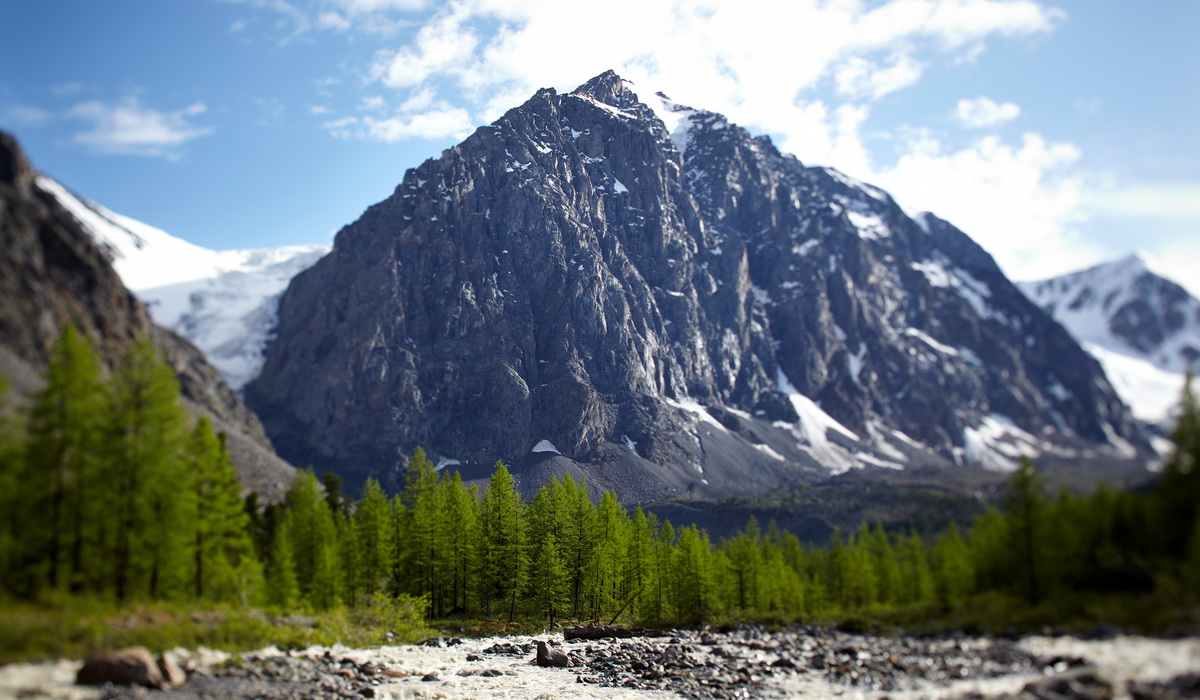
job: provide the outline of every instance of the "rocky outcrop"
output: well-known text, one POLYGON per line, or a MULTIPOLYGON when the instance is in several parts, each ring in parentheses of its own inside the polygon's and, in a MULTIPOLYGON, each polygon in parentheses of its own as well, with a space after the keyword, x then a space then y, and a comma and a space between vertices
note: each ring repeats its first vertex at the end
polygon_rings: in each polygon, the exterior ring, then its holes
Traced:
POLYGON ((406 455, 417 446, 471 474, 483 475, 498 457, 515 466, 527 491, 552 474, 579 470, 592 482, 635 500, 676 494, 741 495, 869 464, 886 466, 970 464, 1007 468, 1019 453, 1066 456, 1109 454, 1135 462, 1146 445, 1096 363, 1005 278, 990 257, 959 230, 933 216, 909 217, 885 193, 824 168, 809 168, 713 113, 683 108, 659 97, 636 94, 628 83, 608 72, 568 95, 547 90, 408 174, 392 195, 338 233, 332 253, 293 280, 281 303, 279 327, 260 376, 245 392, 284 457, 344 474, 352 485, 371 475, 394 486, 406 455))
POLYGON ((73 323, 96 346, 105 364, 113 368, 133 342, 148 334, 177 374, 185 403, 194 414, 210 414, 216 428, 227 433, 231 458, 245 487, 258 491, 266 500, 281 500, 295 470, 276 456, 260 422, 192 344, 172 332, 154 326, 144 306, 125 288, 105 256, 75 218, 51 196, 34 185, 35 173, 12 136, 0 132, 0 249, 5 252, 0 258, 0 369, 21 394, 35 390, 51 349, 65 327, 73 323))

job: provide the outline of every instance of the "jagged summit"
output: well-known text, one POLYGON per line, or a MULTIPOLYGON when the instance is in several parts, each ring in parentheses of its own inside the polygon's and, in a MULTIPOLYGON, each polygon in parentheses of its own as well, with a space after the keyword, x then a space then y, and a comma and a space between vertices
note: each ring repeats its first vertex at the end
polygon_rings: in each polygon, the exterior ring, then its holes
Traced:
POLYGON ((444 462, 483 475, 498 457, 528 476, 573 469, 635 500, 677 494, 742 495, 864 466, 977 465, 1006 470, 1020 454, 1136 461, 1147 445, 1094 360, 1005 278, 990 256, 961 231, 932 215, 910 218, 886 193, 828 168, 811 168, 715 113, 680 106, 636 88, 609 71, 566 95, 545 89, 442 155, 407 172, 396 192, 339 233, 332 253, 293 281, 281 303, 279 326, 260 377, 245 389, 276 443, 293 461, 343 473, 353 484, 370 475, 394 482, 405 457, 418 444, 444 462), (546 442, 558 453, 533 451, 546 442))

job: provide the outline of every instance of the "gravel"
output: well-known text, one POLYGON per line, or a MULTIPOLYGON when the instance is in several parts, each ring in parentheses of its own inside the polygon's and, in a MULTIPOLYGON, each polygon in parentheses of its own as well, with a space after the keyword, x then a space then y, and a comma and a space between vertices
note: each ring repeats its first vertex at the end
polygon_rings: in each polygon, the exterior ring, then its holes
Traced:
POLYGON ((204 650, 169 652, 188 674, 186 683, 166 691, 132 687, 82 687, 72 684, 79 663, 16 664, 0 668, 0 698, 87 700, 129 698, 140 700, 244 700, 402 698, 617 698, 635 700, 678 698, 713 700, 807 696, 855 699, 945 698, 949 700, 1038 700, 1132 698, 1136 700, 1200 697, 1200 638, 1165 640, 1120 636, 1102 640, 1081 640, 1068 637, 1034 637, 1018 640, 972 637, 927 638, 854 635, 823 627, 799 627, 777 632, 751 628, 728 631, 678 631, 667 637, 608 638, 565 643, 561 635, 442 641, 424 645, 370 649, 319 647, 287 652, 269 648, 235 657, 204 650), (534 661, 538 641, 565 655, 567 668, 541 668, 534 661))

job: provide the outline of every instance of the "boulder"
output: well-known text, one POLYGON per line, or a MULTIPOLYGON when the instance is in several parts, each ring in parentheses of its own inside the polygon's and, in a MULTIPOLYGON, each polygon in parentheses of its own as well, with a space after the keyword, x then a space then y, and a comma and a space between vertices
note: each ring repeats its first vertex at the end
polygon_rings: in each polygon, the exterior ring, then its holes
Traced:
POLYGON ((547 643, 541 641, 537 642, 536 661, 537 665, 541 667, 555 667, 564 668, 568 666, 570 662, 566 653, 559 649, 550 647, 547 643))
POLYGON ((163 688, 169 686, 155 658, 143 647, 135 647, 116 651, 106 652, 88 657, 76 678, 77 685, 101 685, 108 683, 119 685, 138 685, 154 688, 163 688))

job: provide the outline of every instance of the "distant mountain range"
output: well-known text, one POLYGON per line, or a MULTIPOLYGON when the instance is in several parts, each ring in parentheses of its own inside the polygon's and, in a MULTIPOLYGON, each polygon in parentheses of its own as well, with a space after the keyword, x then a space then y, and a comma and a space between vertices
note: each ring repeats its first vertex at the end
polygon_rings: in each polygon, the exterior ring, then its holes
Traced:
POLYGON ((683 107, 607 73, 566 95, 545 89, 445 153, 408 172, 394 194, 338 233, 332 252, 292 282, 281 302, 277 334, 246 396, 287 458, 344 474, 352 485, 371 475, 395 485, 406 455, 418 445, 469 475, 484 476, 497 458, 515 466, 527 488, 566 471, 634 499, 745 494, 861 468, 981 466, 1005 471, 1024 453, 1040 460, 1139 467, 1153 457, 1149 442, 1092 357, 1057 323, 1024 296, 970 237, 930 213, 911 217, 884 192, 827 168, 809 167, 714 113, 683 107))
POLYGON ((1155 423, 1169 423, 1170 413, 1178 404, 1186 372, 1200 361, 1200 302, 1178 284, 1155 272, 1153 260, 1142 253, 1047 280, 1019 283, 1020 288, 1035 302, 1066 327, 1087 350, 1101 362, 1109 379, 1139 419, 1155 423))
POLYGON ((325 244, 288 246, 272 248, 216 251, 197 246, 146 224, 115 213, 78 196, 48 177, 38 176, 37 186, 56 198, 81 224, 103 249, 126 286, 146 304, 155 322, 184 336, 199 347, 233 387, 239 389, 258 373, 267 341, 274 326, 279 297, 294 276, 311 266, 331 248, 325 244))
POLYGON ((1022 454, 1048 464, 1088 465, 1109 474, 1136 472, 1155 459, 1154 436, 1134 419, 1160 423, 1177 400, 1184 367, 1200 353, 1200 306, 1177 285, 1153 274, 1137 257, 1050 280, 1013 285, 969 236, 931 214, 909 215, 884 192, 828 168, 809 167, 714 113, 681 106, 608 73, 565 95, 547 89, 436 159, 408 172, 396 192, 339 233, 335 244, 229 251, 210 251, 94 204, 43 175, 32 183, 78 221, 160 325, 191 339, 262 417, 269 435, 290 462, 342 473, 352 487, 370 475, 395 488, 407 454, 418 445, 471 478, 485 478, 496 458, 513 465, 524 489, 532 490, 555 474, 572 473, 632 500, 755 494, 852 470, 1009 469, 1022 454))

